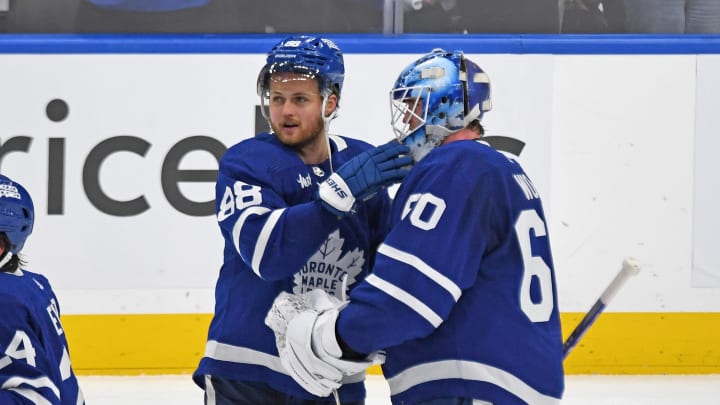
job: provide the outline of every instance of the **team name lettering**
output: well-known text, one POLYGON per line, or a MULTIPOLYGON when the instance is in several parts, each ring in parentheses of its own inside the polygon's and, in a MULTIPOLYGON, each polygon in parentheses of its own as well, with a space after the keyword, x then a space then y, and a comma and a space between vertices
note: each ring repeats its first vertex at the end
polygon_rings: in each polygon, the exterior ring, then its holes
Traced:
POLYGON ((304 286, 314 288, 320 288, 326 291, 331 295, 335 295, 335 291, 339 286, 339 280, 333 279, 329 279, 322 277, 309 277, 303 276, 302 281, 304 286))
POLYGON ((60 317, 58 307, 56 301, 52 298, 50 302, 46 309, 48 313, 58 335, 63 335, 63 330, 60 321, 60 317))
POLYGON ((301 270, 301 281, 303 286, 313 288, 321 288, 333 295, 340 287, 340 283, 347 273, 344 269, 336 265, 323 262, 319 262, 309 261, 301 270))
POLYGON ((345 270, 335 265, 322 262, 308 262, 303 267, 301 271, 304 274, 311 272, 311 273, 326 274, 330 276, 335 278, 342 279, 347 273, 345 270))
POLYGON ((525 195, 526 199, 530 200, 531 199, 535 199, 539 198, 539 194, 537 190, 529 178, 524 174, 516 174, 512 176, 516 182, 522 190, 525 195))

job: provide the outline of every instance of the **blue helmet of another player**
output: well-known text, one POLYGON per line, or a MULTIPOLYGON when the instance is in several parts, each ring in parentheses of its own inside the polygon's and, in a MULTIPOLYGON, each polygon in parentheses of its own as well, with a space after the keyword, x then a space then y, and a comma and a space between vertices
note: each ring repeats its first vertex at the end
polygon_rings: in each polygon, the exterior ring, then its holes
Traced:
POLYGON ((450 134, 466 127, 475 121, 480 121, 484 113, 491 109, 491 93, 489 77, 478 65, 466 58, 462 51, 448 52, 441 49, 436 49, 407 66, 398 77, 390 93, 391 113, 391 124, 398 140, 411 148, 413 159, 418 161, 440 144, 450 134))
POLYGON ((321 93, 325 96, 333 93, 340 97, 344 78, 344 62, 341 50, 335 43, 328 39, 315 36, 297 35, 285 38, 273 47, 267 57, 265 66, 260 71, 257 82, 257 91, 263 100, 268 97, 270 79, 273 74, 283 72, 296 73, 312 79, 318 79, 321 93))
POLYGON ((32 232, 34 223, 34 206, 31 198, 25 187, 5 176, 0 175, 0 232, 5 233, 9 240, 11 245, 9 250, 15 254, 19 253, 22 249, 27 238, 32 232))

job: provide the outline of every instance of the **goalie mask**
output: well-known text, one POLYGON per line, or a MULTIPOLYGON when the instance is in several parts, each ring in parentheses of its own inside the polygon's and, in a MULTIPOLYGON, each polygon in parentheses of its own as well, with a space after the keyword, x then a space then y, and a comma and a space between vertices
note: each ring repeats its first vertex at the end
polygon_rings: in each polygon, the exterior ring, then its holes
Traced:
POLYGON ((317 79, 321 95, 325 98, 331 94, 336 94, 339 100, 344 78, 344 64, 342 52, 331 40, 319 37, 299 35, 286 38, 274 46, 267 57, 265 66, 260 71, 257 82, 257 92, 260 97, 263 116, 268 119, 266 108, 268 104, 271 78, 276 73, 292 73, 299 74, 302 79, 317 79))
POLYGON ((391 123, 398 141, 410 147, 413 158, 416 162, 420 160, 434 148, 441 144, 448 135, 466 127, 475 120, 480 121, 484 113, 491 109, 490 86, 488 75, 477 65, 466 58, 461 51, 447 52, 441 49, 436 49, 411 64, 401 72, 390 93, 391 115, 391 123))
POLYGON ((26 239, 32 233, 34 222, 34 208, 32 200, 29 194, 23 186, 13 181, 6 176, 0 175, 0 232, 5 233, 9 240, 11 245, 9 249, 12 253, 17 254, 22 250, 26 239))

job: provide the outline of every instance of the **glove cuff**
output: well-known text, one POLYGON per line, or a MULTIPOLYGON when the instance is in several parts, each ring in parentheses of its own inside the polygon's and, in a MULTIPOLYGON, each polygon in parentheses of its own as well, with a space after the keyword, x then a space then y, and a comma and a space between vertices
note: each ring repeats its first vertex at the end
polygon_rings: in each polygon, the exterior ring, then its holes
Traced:
POLYGON ((342 358, 343 353, 335 333, 335 325, 340 312, 336 309, 331 309, 320 314, 317 318, 313 328, 312 345, 312 349, 319 358, 340 371, 347 376, 355 375, 364 371, 371 365, 384 363, 385 357, 384 353, 373 353, 366 358, 361 360, 350 360, 342 358))
POLYGON ((355 203, 355 198, 343 178, 336 173, 334 173, 321 183, 320 182, 318 196, 327 208, 337 214, 346 214, 351 211, 355 203))
POLYGON ((335 309, 331 309, 320 314, 316 322, 316 329, 319 333, 319 342, 324 352, 334 358, 339 359, 342 357, 342 351, 336 337, 335 326, 339 312, 335 309))

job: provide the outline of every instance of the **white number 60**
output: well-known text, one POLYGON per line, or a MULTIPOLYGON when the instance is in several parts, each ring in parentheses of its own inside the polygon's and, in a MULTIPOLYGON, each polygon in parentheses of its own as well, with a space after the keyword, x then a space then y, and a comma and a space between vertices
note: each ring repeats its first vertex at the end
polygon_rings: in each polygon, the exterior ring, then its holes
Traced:
POLYGON ((401 218, 404 219, 410 212, 410 222, 415 226, 424 230, 430 230, 435 228, 446 208, 446 204, 444 200, 430 193, 414 194, 409 196, 402 213, 401 218))
POLYGON ((541 257, 532 256, 530 234, 530 229, 534 230, 536 238, 547 235, 545 224, 535 210, 524 210, 520 214, 515 227, 523 257, 524 267, 523 277, 520 292, 520 307, 532 322, 545 322, 549 320, 554 306, 552 277, 550 269, 541 257), (529 291, 533 275, 538 278, 541 296, 539 302, 533 302, 529 291))

